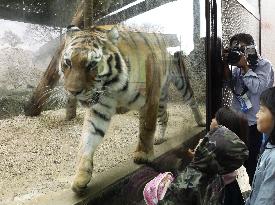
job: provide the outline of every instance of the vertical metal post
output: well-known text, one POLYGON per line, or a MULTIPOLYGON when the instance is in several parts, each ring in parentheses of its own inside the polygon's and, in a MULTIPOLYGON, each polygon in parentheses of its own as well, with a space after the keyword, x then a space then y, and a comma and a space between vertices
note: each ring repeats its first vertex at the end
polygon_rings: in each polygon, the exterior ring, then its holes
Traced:
POLYGON ((259 0, 258 4, 259 10, 259 17, 260 15, 259 24, 259 52, 261 56, 261 50, 262 52, 261 46, 262 48, 262 30, 261 25, 262 21, 261 8, 261 0, 259 0))
POLYGON ((222 106, 222 83, 223 69, 221 61, 221 39, 218 35, 221 28, 221 22, 220 24, 221 19, 219 18, 221 13, 221 0, 205 0, 206 28, 206 54, 207 70, 206 75, 207 85, 206 90, 207 94, 206 105, 206 118, 207 128, 209 131, 210 124, 212 119, 215 115, 216 111, 222 106))

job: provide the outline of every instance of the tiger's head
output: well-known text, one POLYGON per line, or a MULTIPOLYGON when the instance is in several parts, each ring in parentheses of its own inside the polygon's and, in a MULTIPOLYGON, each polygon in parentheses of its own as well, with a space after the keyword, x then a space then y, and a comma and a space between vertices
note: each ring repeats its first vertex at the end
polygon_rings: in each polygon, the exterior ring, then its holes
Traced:
POLYGON ((117 28, 114 28, 110 30, 104 30, 100 28, 95 27, 88 31, 82 30, 74 26, 67 28, 65 39, 65 45, 60 59, 59 70, 60 74, 64 79, 64 86, 70 95, 74 96, 81 101, 86 101, 94 95, 98 85, 102 78, 108 71, 108 66, 112 62, 108 62, 108 60, 112 54, 112 52, 116 52, 116 44, 118 40, 119 36, 117 28))

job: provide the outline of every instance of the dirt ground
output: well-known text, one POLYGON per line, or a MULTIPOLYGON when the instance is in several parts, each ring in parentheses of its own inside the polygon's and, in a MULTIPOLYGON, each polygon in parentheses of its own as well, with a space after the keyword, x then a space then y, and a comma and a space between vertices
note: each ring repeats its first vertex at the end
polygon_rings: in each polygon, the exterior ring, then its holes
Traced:
MULTIPOLYGON (((43 112, 41 116, 32 118, 23 116, 18 116, 0 121, 0 204, 23 204, 34 197, 48 193, 70 188, 70 184, 74 173, 74 169, 83 119, 84 109, 79 109, 76 119, 72 121, 65 121, 65 112, 62 108, 61 110, 43 112)), ((110 128, 107 133, 102 144, 98 148, 95 155, 94 168, 94 178, 98 174, 112 167, 119 166, 120 163, 131 158, 137 141, 138 131, 138 113, 133 111, 123 115, 117 115, 113 117, 110 128)), ((196 125, 189 107, 181 103, 173 102, 168 105, 168 109, 170 116, 170 120, 168 124, 167 137, 175 127, 184 127, 189 128, 196 125)))

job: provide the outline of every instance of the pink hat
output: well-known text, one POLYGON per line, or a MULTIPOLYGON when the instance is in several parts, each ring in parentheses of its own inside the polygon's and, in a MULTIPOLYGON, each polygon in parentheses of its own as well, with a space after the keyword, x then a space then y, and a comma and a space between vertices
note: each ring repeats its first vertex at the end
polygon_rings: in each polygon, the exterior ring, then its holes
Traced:
POLYGON ((164 172, 166 173, 161 173, 156 177, 150 181, 146 184, 144 189, 143 192, 144 199, 147 205, 156 205, 159 201, 163 199, 168 188, 171 184, 171 183, 174 179, 173 175, 169 172, 164 172))

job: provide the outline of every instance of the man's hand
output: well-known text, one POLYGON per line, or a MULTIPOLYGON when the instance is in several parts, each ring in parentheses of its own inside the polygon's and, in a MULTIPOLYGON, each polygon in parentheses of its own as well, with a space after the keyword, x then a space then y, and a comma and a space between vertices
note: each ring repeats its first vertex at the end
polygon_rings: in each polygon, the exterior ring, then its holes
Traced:
POLYGON ((226 80, 226 81, 230 79, 231 73, 230 69, 229 68, 228 60, 229 48, 227 47, 226 46, 223 50, 222 56, 223 70, 224 72, 223 77, 224 79, 222 80, 226 80))
POLYGON ((243 53, 241 55, 240 61, 239 61, 237 66, 241 68, 244 74, 249 70, 249 65, 243 53))
POLYGON ((227 47, 226 46, 223 50, 222 57, 223 63, 226 65, 228 65, 228 60, 229 48, 227 47))

